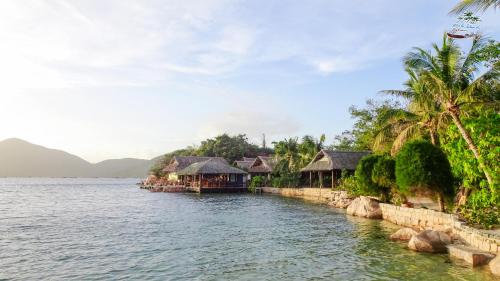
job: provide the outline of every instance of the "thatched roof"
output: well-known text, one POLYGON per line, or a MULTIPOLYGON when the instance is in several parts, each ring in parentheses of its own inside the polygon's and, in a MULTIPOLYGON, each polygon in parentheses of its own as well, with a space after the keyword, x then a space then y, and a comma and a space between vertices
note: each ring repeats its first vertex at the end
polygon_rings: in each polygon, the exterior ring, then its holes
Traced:
POLYGON ((355 170, 358 163, 361 158, 371 153, 366 151, 360 152, 336 151, 321 150, 309 164, 300 171, 306 172, 309 171, 320 171, 343 170, 343 169, 350 170, 355 170))
POLYGON ((163 170, 163 172, 171 173, 172 172, 177 172, 185 168, 194 163, 206 161, 211 159, 215 159, 216 160, 227 164, 227 162, 224 158, 220 157, 211 157, 191 156, 174 156, 170 162, 163 170))
POLYGON ((216 159, 209 159, 209 160, 201 162, 194 163, 182 170, 177 172, 178 175, 190 175, 211 174, 247 174, 246 172, 240 169, 234 167, 230 165, 226 162, 219 161, 216 159))
POLYGON ((273 170, 276 164, 276 161, 274 157, 268 156, 258 156, 252 164, 249 169, 250 174, 251 173, 269 173, 273 172, 273 170))
POLYGON ((244 157, 243 160, 236 160, 234 163, 234 165, 241 169, 248 170, 250 167, 254 162, 256 158, 250 158, 244 157))

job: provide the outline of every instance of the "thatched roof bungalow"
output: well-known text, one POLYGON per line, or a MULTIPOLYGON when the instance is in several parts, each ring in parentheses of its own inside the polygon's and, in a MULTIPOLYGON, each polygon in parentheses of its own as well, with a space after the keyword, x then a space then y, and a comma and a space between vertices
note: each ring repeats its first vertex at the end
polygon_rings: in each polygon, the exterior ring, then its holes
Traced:
POLYGON ((358 152, 344 151, 337 151, 321 150, 308 165, 301 170, 302 173, 309 173, 309 183, 311 187, 313 184, 313 176, 318 175, 319 183, 319 187, 323 187, 323 176, 326 175, 331 176, 331 185, 335 186, 338 178, 340 178, 342 170, 345 170, 352 173, 355 170, 358 163, 361 158, 371 153, 367 151, 358 152))
POLYGON ((243 159, 241 160, 236 160, 234 163, 235 166, 239 168, 247 171, 254 162, 256 158, 251 158, 243 157, 243 159))
POLYGON ((204 161, 194 163, 179 171, 177 173, 186 187, 194 187, 196 191, 201 192, 208 189, 217 189, 246 188, 246 178, 247 172, 232 166, 227 163, 214 158, 204 161))
POLYGON ((275 158, 271 156, 258 156, 252 164, 248 170, 252 177, 253 176, 264 176, 268 178, 269 179, 271 174, 273 171, 276 164, 277 163, 275 158))
POLYGON ((178 172, 183 169, 195 163, 206 161, 212 159, 222 162, 227 164, 227 162, 224 158, 220 157, 211 157, 191 156, 174 156, 171 160, 169 164, 161 171, 168 175, 168 179, 174 181, 178 179, 178 172))

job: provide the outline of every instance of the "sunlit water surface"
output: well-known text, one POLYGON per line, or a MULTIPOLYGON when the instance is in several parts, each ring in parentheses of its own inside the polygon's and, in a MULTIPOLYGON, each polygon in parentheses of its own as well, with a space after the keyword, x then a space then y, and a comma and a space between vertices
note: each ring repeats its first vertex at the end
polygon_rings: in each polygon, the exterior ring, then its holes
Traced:
POLYGON ((341 211, 292 199, 270 196, 238 195, 209 195, 154 193, 138 189, 133 179, 0 179, 0 280, 261 280, 494 280, 489 272, 450 262, 446 255, 434 255, 414 253, 406 249, 404 244, 389 241, 388 236, 398 228, 386 222, 348 217, 341 211))

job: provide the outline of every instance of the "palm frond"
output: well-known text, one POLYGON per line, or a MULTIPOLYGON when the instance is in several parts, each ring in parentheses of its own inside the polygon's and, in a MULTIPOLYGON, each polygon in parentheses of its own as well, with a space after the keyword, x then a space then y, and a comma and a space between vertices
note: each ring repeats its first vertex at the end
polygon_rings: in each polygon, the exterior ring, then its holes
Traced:
POLYGON ((450 14, 460 14, 467 11, 473 11, 475 12, 480 11, 484 11, 491 7, 495 9, 500 7, 500 0, 463 0, 463 1, 456 5, 450 12, 450 14))
POLYGON ((394 156, 407 141, 421 136, 421 130, 420 125, 416 124, 412 126, 409 126, 402 131, 398 135, 394 141, 391 150, 391 154, 394 156))

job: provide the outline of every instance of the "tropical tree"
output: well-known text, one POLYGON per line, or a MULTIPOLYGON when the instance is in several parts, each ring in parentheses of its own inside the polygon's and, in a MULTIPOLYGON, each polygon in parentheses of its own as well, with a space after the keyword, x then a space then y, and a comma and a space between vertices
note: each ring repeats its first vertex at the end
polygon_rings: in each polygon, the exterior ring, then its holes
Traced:
POLYGON ((324 143, 326 139, 326 138, 324 134, 322 134, 318 140, 313 137, 309 135, 307 135, 302 138, 302 142, 300 143, 298 148, 299 152, 300 162, 300 166, 303 167, 312 161, 312 160, 318 152, 324 148, 324 143))
POLYGON ((480 52, 485 42, 482 38, 475 38, 468 53, 463 53, 453 40, 444 35, 442 45, 433 44, 434 53, 420 48, 414 48, 414 51, 405 56, 404 61, 406 67, 413 70, 418 75, 418 79, 425 85, 425 91, 415 96, 412 101, 418 105, 424 107, 428 104, 435 103, 438 110, 437 115, 447 115, 456 126, 476 159, 488 182, 490 188, 494 188, 495 182, 489 169, 485 164, 477 147, 469 132, 462 123, 462 119, 467 113, 465 109, 469 106, 499 104, 493 97, 485 93, 498 83, 500 71, 500 63, 497 62, 476 79, 476 75, 484 64, 475 53, 480 52))
POLYGON ((459 14, 466 11, 484 11, 491 7, 495 9, 500 7, 500 0, 463 0, 452 9, 451 13, 459 14))
POLYGON ((290 138, 277 142, 273 142, 274 145, 275 155, 280 161, 286 161, 286 165, 287 165, 289 170, 292 171, 298 170, 299 160, 300 160, 299 155, 299 145, 298 138, 290 138))
MULTIPOLYGON (((337 142, 343 142, 347 149, 356 151, 369 150, 373 148, 373 144, 377 135, 386 124, 382 122, 382 118, 386 113, 388 111, 401 109, 402 107, 399 101, 389 100, 375 101, 370 99, 366 101, 366 106, 363 108, 359 108, 352 105, 349 109, 351 118, 356 120, 354 123, 352 130, 343 132, 342 135, 335 138, 337 142)), ((389 150, 394 136, 387 135, 386 142, 378 144, 376 151, 381 152, 385 152, 389 150)), ((333 148, 337 147, 335 143, 332 147, 333 148)))
POLYGON ((407 67, 406 70, 409 76, 409 80, 405 84, 407 89, 403 90, 384 90, 383 93, 405 98, 408 103, 407 108, 390 108, 384 111, 379 117, 379 121, 382 125, 376 135, 373 147, 374 150, 378 150, 392 140, 391 154, 395 155, 405 142, 409 140, 425 137, 429 137, 433 145, 439 145, 438 130, 444 128, 447 120, 446 116, 440 112, 439 104, 433 100, 427 97, 429 89, 427 88, 425 83, 414 69, 407 67))

